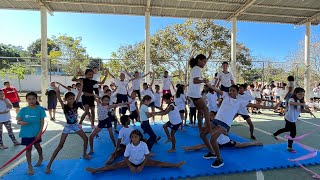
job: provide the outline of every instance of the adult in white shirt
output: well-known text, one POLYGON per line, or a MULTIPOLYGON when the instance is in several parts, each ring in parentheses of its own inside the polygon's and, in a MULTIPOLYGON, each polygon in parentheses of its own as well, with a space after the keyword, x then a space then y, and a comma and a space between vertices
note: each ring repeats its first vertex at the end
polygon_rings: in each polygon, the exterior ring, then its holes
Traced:
POLYGON ((132 79, 129 80, 132 82, 132 91, 137 93, 139 100, 141 100, 140 88, 141 84, 141 79, 145 77, 151 73, 151 72, 148 73, 142 76, 140 74, 138 71, 135 71, 133 77, 130 75, 131 74, 127 72, 128 76, 132 79))
POLYGON ((225 92, 229 92, 229 90, 230 86, 235 84, 233 76, 228 70, 228 62, 223 62, 222 65, 222 69, 223 69, 222 71, 218 73, 217 77, 218 81, 217 80, 215 85, 217 88, 219 84, 221 84, 220 87, 221 90, 225 92))
MULTIPOLYGON (((94 72, 92 80, 94 80, 98 82, 100 82, 101 74, 97 71, 99 71, 97 67, 94 67, 93 70, 94 72)), ((93 87, 94 93, 97 95, 99 95, 99 91, 98 84, 95 84, 93 87)))

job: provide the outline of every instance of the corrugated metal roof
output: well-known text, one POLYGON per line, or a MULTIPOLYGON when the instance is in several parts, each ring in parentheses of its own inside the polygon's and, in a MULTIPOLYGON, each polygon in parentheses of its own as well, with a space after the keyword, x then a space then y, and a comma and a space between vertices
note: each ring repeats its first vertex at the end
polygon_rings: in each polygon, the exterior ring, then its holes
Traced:
POLYGON ((246 7, 244 10, 237 14, 237 19, 241 21, 266 22, 271 23, 283 23, 300 24, 309 21, 313 24, 320 24, 320 0, 39 0, 38 2, 35 0, 0 0, 0 9, 14 9, 39 10, 41 2, 50 10, 54 12, 77 12, 90 13, 113 14, 117 14, 144 15, 145 13, 148 2, 150 1, 150 11, 152 16, 172 17, 195 18, 202 18, 228 20, 235 13, 247 4, 254 1, 251 5, 246 7))

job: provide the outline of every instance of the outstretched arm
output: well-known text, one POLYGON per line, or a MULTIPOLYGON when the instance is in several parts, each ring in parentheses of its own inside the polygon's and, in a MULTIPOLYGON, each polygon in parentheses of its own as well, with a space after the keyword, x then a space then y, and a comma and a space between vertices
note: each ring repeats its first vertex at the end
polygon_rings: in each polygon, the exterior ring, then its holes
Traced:
MULTIPOLYGON (((68 87, 58 82, 55 83, 61 86, 69 91, 71 91, 71 88, 68 87)), ((78 80, 81 81, 81 79, 78 80)))
POLYGON ((109 70, 110 69, 106 69, 104 75, 105 73, 105 75, 102 81, 101 82, 97 82, 97 84, 104 84, 108 75, 109 73, 110 75, 109 70))
POLYGON ((76 101, 77 103, 82 95, 83 85, 83 80, 81 80, 80 83, 80 88, 78 92, 78 94, 76 98, 76 101))
POLYGON ((152 72, 152 80, 150 86, 152 88, 154 82, 155 74, 156 73, 152 72))
POLYGON ((155 115, 166 115, 167 114, 171 111, 172 111, 174 107, 173 106, 169 106, 165 111, 155 112, 155 115))
POLYGON ((218 93, 218 94, 223 95, 223 91, 222 91, 214 86, 213 87, 210 83, 206 83, 207 86, 211 89, 218 93))
POLYGON ((60 84, 58 87, 54 89, 56 93, 58 100, 62 108, 64 108, 64 104, 60 94, 60 89, 59 91, 60 84))

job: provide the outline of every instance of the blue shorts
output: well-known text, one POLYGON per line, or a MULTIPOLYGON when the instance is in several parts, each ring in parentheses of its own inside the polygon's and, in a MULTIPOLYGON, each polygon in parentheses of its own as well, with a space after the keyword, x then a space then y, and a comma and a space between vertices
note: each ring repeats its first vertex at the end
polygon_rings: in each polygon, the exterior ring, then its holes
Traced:
POLYGON ((64 134, 75 133, 76 133, 76 132, 81 130, 81 128, 80 128, 78 123, 73 123, 75 124, 67 124, 65 125, 62 133, 64 134))
MULTIPOLYGON (((23 145, 27 146, 31 144, 36 138, 37 137, 33 137, 31 138, 22 138, 21 141, 21 145, 23 145)), ((34 143, 35 144, 42 142, 41 138, 34 143)))
POLYGON ((173 130, 177 131, 181 125, 183 123, 181 123, 174 125, 169 121, 166 123, 165 124, 165 125, 173 130))
POLYGON ((211 123, 216 126, 220 126, 227 130, 228 132, 230 128, 226 123, 225 123, 219 120, 215 119, 211 122, 211 123))
POLYGON ((56 109, 57 105, 57 100, 50 100, 49 102, 48 100, 48 105, 47 109, 56 109))
POLYGON ((111 128, 112 126, 111 119, 109 118, 107 118, 103 120, 99 120, 98 127, 99 128, 111 128))

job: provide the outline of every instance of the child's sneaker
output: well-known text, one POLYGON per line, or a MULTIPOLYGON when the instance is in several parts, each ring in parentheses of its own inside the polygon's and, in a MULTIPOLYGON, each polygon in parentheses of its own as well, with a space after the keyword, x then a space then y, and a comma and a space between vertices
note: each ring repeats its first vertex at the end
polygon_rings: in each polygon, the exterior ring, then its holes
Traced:
POLYGON ((212 159, 218 157, 216 155, 211 153, 212 152, 208 152, 208 154, 203 156, 204 159, 212 159))
POLYGON ((224 161, 223 163, 222 159, 216 159, 215 162, 210 166, 213 168, 219 168, 223 166, 224 165, 224 161))
POLYGON ((292 153, 296 153, 296 151, 294 149, 290 148, 288 148, 288 151, 292 153))

